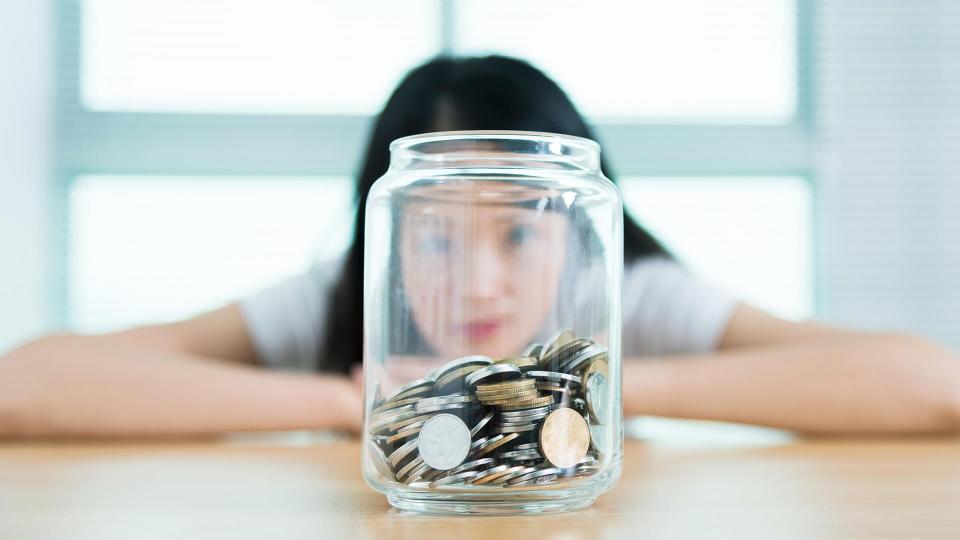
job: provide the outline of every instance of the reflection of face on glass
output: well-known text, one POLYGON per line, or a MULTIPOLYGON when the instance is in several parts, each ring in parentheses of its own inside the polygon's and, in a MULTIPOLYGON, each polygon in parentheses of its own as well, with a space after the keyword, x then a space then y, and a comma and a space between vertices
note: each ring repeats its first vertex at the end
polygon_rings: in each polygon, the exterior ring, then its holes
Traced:
MULTIPOLYGON (((502 200, 502 183, 495 192, 483 190, 485 182, 472 182, 458 186, 436 186, 436 193, 446 192, 449 196, 418 197, 406 206, 402 225, 401 254, 404 292, 418 329, 437 353, 449 358, 469 354, 483 354, 494 357, 519 355, 535 336, 554 304, 558 285, 565 262, 568 223, 564 214, 513 205, 510 200, 502 200)), ((530 189, 525 195, 519 190, 506 196, 514 202, 523 199, 530 200, 530 189)))

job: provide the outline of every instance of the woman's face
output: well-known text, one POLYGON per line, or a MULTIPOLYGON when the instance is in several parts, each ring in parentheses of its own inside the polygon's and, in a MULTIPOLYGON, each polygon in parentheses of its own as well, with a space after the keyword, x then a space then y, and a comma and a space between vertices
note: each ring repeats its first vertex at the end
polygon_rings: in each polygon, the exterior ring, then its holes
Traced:
POLYGON ((544 191, 492 182, 476 181, 465 183, 437 185, 419 189, 417 198, 406 206, 401 227, 401 258, 404 291, 418 329, 437 353, 448 359, 470 354, 482 354, 496 358, 521 354, 540 328, 552 307, 566 256, 567 220, 563 215, 547 211, 509 206, 519 200, 534 200, 546 196, 544 191))

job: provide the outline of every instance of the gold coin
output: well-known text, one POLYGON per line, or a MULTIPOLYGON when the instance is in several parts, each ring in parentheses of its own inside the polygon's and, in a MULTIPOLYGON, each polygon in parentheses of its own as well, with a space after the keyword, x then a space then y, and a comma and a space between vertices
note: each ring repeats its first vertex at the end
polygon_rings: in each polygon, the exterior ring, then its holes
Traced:
POLYGON ((510 467, 505 470, 490 475, 482 478, 476 481, 472 482, 475 485, 481 485, 486 484, 492 482, 505 475, 517 472, 525 467, 521 465, 510 467))
POLYGON ((512 441, 521 435, 518 433, 511 433, 482 450, 477 453, 475 457, 480 457, 490 453, 495 449, 500 447, 512 441))
POLYGON ((503 390, 495 392, 478 393, 476 395, 478 399, 499 399, 508 398, 512 396, 521 395, 536 391, 535 385, 528 388, 524 388, 513 390, 503 390))
POLYGON ((590 443, 590 434, 588 424, 581 415, 571 408, 561 408, 550 413, 543 422, 539 437, 541 453, 552 465, 562 468, 574 467, 586 454, 590 443))
POLYGON ((415 425, 415 426, 404 429, 391 436, 387 437, 386 441, 388 444, 392 444, 400 440, 402 440, 418 433, 422 427, 422 425, 415 425))
POLYGON ((552 395, 548 395, 528 400, 517 400, 502 404, 497 407, 502 411, 513 411, 541 407, 554 404, 554 399, 552 395))
POLYGON ((539 395, 536 389, 532 389, 521 394, 509 395, 494 399, 479 399, 485 405, 501 405, 521 402, 530 401, 539 397, 539 395))
POLYGON ((441 388, 477 370, 487 366, 482 364, 480 365, 471 365, 456 369, 452 372, 445 375, 436 381, 435 388, 441 388))
POLYGON ((541 357, 540 364, 545 367, 554 370, 571 359, 577 354, 591 345, 592 341, 582 338, 576 338, 553 350, 541 357))
POLYGON ((430 393, 433 389, 433 385, 423 385, 409 390, 395 396, 392 398, 391 403, 405 400, 414 396, 418 396, 422 394, 430 393))
POLYGON ((510 364, 514 365, 518 367, 524 367, 538 365, 538 359, 531 357, 506 357, 494 361, 495 364, 510 364))
POLYGON ((522 385, 517 385, 510 387, 506 387, 495 389, 485 389, 476 391, 477 396, 486 396, 502 394, 506 393, 526 391, 534 389, 536 384, 536 381, 532 379, 526 379, 533 381, 533 384, 526 383, 522 385))
POLYGON ((540 359, 541 361, 555 350, 576 338, 575 334, 570 329, 566 329, 559 332, 555 337, 548 341, 546 346, 541 351, 540 359))
POLYGON ((536 383, 536 379, 520 379, 501 383, 485 384, 481 384, 476 387, 476 391, 478 394, 485 393, 489 393, 510 390, 533 388, 536 383))
POLYGON ((429 419, 433 414, 424 414, 409 418, 390 424, 386 426, 388 430, 393 431, 398 431, 405 426, 411 424, 429 419))
POLYGON ((481 401, 485 401, 501 399, 507 399, 530 394, 536 392, 536 387, 531 387, 519 390, 509 390, 491 393, 476 394, 477 399, 481 401))
POLYGON ((386 403, 370 411, 372 415, 380 412, 389 410, 418 402, 422 398, 418 397, 412 397, 404 399, 386 403))
POLYGON ((514 391, 514 390, 491 393, 477 394, 477 398, 481 401, 498 400, 516 398, 523 396, 536 395, 536 387, 530 387, 532 388, 514 391))
POLYGON ((398 471, 397 470, 396 477, 398 480, 402 480, 406 475, 424 463, 421 457, 416 457, 398 471))

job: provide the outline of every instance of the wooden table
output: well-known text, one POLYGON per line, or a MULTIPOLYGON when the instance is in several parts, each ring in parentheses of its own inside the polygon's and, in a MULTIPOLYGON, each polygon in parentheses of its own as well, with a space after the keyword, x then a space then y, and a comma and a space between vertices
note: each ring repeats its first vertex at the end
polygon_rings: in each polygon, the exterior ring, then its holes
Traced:
POLYGON ((496 539, 515 538, 789 538, 960 538, 960 439, 792 441, 788 438, 756 443, 688 439, 680 444, 631 440, 626 443, 624 475, 616 488, 588 509, 564 514, 515 517, 430 517, 407 514, 391 509, 383 497, 368 488, 359 476, 359 443, 350 440, 314 441, 215 440, 179 442, 0 442, 0 539, 211 538, 401 538, 415 540, 430 538, 496 539))

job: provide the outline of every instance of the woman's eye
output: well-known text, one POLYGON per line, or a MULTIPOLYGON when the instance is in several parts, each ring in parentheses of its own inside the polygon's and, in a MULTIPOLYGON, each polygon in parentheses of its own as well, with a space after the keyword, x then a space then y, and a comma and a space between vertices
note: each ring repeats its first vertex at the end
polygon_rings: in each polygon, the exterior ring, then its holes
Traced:
POLYGON ((508 240, 511 245, 516 246, 520 246, 529 242, 535 234, 531 227, 523 225, 515 225, 510 228, 508 235, 508 240))
POLYGON ((433 234, 425 236, 421 239, 420 246, 422 250, 428 253, 440 254, 444 254, 450 251, 451 245, 449 238, 439 235, 431 235, 433 234))

